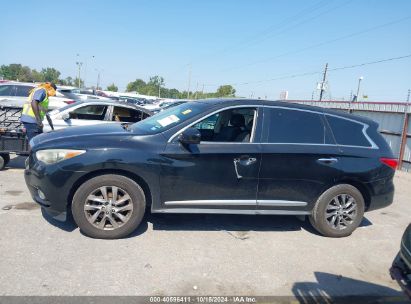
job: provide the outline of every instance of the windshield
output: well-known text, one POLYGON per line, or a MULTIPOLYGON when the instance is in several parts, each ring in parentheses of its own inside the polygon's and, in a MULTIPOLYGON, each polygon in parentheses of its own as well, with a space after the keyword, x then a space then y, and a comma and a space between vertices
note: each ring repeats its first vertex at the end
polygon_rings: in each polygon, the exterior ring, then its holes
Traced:
POLYGON ((190 102, 173 107, 165 110, 146 119, 132 125, 132 130, 142 130, 149 134, 154 134, 162 132, 193 117, 202 112, 209 106, 205 103, 195 102, 190 102))

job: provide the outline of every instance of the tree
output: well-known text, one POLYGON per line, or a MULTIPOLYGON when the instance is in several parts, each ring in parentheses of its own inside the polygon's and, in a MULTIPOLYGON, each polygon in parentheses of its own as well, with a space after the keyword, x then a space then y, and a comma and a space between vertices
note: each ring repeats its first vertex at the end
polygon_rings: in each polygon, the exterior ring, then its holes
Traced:
POLYGON ((30 68, 26 66, 22 66, 21 64, 11 64, 7 66, 3 64, 0 68, 0 73, 4 78, 5 79, 12 80, 16 80, 26 82, 32 82, 33 80, 32 73, 30 68))
POLYGON ((164 80, 164 78, 160 76, 152 76, 154 77, 150 77, 149 82, 146 84, 149 85, 158 87, 159 86, 163 86, 165 85, 164 80))
POLYGON ((133 92, 135 91, 140 92, 141 88, 142 88, 146 86, 146 83, 141 79, 137 79, 133 82, 128 83, 126 90, 128 92, 133 92))
POLYGON ((114 92, 118 92, 118 87, 113 83, 107 87, 107 90, 110 91, 114 92))
POLYGON ((79 84, 79 80, 77 76, 75 79, 73 79, 72 85, 80 88, 84 87, 84 82, 81 78, 80 81, 80 87, 79 84))
POLYGON ((216 93, 216 97, 231 97, 235 96, 235 94, 236 90, 230 85, 223 85, 218 88, 216 93))
POLYGON ((57 83, 59 79, 61 73, 57 70, 53 68, 47 67, 49 68, 42 69, 40 73, 41 73, 42 77, 42 81, 49 82, 57 83))

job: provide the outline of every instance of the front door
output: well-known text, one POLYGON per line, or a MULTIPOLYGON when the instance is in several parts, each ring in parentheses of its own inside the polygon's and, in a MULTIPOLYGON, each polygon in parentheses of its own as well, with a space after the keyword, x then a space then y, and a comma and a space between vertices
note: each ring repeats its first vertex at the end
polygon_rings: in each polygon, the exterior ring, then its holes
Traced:
POLYGON ((202 212, 212 212, 221 213, 230 210, 235 210, 239 213, 256 209, 256 198, 258 182, 258 174, 261 162, 260 127, 258 121, 258 109, 253 107, 227 109, 210 115, 191 126, 197 128, 202 135, 201 144, 183 146, 177 138, 168 144, 163 154, 164 159, 160 178, 161 194, 161 208, 179 212, 193 212, 197 209, 202 209, 202 212))

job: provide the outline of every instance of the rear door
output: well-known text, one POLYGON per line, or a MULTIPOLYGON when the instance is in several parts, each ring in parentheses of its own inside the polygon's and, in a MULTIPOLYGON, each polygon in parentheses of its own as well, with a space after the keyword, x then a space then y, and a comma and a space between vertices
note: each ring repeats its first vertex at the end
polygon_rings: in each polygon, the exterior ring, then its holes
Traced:
POLYGON ((262 153, 262 160, 257 200, 259 210, 279 211, 278 213, 291 213, 299 214, 308 212, 318 197, 327 187, 338 179, 340 175, 338 164, 341 152, 335 143, 324 117, 323 113, 319 112, 281 107, 264 107, 264 119, 262 153))

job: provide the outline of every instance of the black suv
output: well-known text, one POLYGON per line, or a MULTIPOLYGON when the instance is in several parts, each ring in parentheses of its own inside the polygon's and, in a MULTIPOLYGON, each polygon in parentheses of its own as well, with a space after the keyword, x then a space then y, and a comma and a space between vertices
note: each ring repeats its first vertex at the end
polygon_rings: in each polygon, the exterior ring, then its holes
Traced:
POLYGON ((377 130, 377 124, 371 120, 324 109, 281 102, 254 100, 221 100, 216 99, 184 103, 132 125, 108 125, 68 128, 35 137, 30 144, 32 149, 26 165, 25 176, 27 185, 35 201, 56 218, 64 220, 67 212, 71 212, 80 229, 89 236, 101 238, 117 238, 129 235, 140 223, 148 205, 154 213, 208 213, 308 215, 313 226, 323 235, 334 237, 349 236, 359 225, 365 212, 392 204, 394 191, 393 178, 397 163, 390 148, 377 130))

